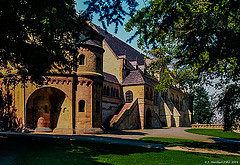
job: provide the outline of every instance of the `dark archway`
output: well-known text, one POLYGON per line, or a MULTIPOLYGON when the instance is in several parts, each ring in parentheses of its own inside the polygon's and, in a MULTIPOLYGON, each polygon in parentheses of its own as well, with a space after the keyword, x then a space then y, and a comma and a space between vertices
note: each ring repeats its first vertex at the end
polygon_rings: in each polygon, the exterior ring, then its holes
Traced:
POLYGON ((148 129, 152 128, 152 114, 150 109, 147 109, 146 114, 146 128, 148 129))
POLYGON ((47 127, 52 129, 52 130, 57 127, 57 125, 59 117, 61 111, 61 107, 66 97, 65 93, 60 90, 56 88, 50 87, 46 87, 37 90, 31 94, 31 95, 28 99, 26 107, 26 124, 27 128, 29 128, 33 129, 37 128, 37 125, 40 118, 44 118, 44 120, 43 127, 47 127))

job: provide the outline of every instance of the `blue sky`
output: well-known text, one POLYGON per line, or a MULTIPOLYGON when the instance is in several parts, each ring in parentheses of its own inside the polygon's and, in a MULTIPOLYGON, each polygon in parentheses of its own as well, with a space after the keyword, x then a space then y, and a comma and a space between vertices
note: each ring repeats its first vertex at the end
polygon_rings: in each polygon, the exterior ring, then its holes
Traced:
MULTIPOLYGON (((115 29, 115 25, 114 24, 112 25, 108 27, 107 26, 107 31, 120 39, 125 42, 135 33, 133 32, 129 33, 124 30, 124 26, 119 25, 118 30, 118 32, 116 33, 114 33, 115 29)), ((86 0, 76 0, 77 6, 76 4, 76 9, 78 10, 82 10, 86 9, 86 5, 85 5, 82 3, 86 0)), ((142 50, 138 49, 137 44, 137 38, 135 38, 131 43, 127 43, 139 51, 141 51, 142 50)), ((93 20, 92 22, 97 25, 101 27, 102 27, 102 25, 100 21, 99 23, 97 16, 94 16, 93 20)), ((137 0, 139 4, 138 8, 142 8, 144 5, 144 0, 137 0)), ((127 23, 127 22, 129 18, 126 18, 124 22, 124 24, 127 23)))

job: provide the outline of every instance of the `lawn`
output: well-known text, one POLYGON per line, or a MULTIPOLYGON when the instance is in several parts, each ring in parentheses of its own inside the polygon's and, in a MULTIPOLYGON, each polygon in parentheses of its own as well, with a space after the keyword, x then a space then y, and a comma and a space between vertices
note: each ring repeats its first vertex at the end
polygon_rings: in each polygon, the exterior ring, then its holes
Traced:
POLYGON ((185 130, 186 132, 198 134, 202 135, 206 135, 211 136, 223 138, 225 139, 236 140, 240 141, 240 133, 230 132, 223 132, 223 130, 217 129, 189 129, 185 130))
POLYGON ((196 148, 213 149, 222 150, 224 151, 235 152, 240 150, 240 145, 231 145, 215 143, 210 143, 198 141, 185 139, 168 138, 152 137, 146 137, 138 139, 145 142, 154 143, 167 145, 180 146, 196 148))
MULTIPOLYGON (((11 143, 16 142, 21 144, 25 147, 25 151, 15 159, 14 165, 61 165, 90 164, 94 164, 131 165, 140 164, 149 165, 154 164, 158 165, 161 164, 169 164, 173 165, 177 164, 203 164, 208 161, 218 162, 225 161, 236 161, 240 162, 240 157, 234 156, 217 155, 186 152, 178 151, 151 149, 136 147, 117 145, 113 145, 101 143, 85 142, 78 141, 74 140, 54 139, 26 137, 11 137, 4 139, 4 145, 7 145, 11 143)), ((0 144, 2 139, 0 137, 0 144)))

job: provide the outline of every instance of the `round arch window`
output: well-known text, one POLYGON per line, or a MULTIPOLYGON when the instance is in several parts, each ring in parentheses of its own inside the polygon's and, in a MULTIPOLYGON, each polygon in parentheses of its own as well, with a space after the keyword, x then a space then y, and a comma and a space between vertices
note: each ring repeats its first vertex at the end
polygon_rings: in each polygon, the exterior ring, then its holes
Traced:
POLYGON ((125 93, 126 99, 126 103, 131 103, 133 100, 133 95, 132 91, 128 91, 125 93))
POLYGON ((85 55, 81 54, 79 57, 79 65, 85 65, 85 55))
POLYGON ((85 112, 85 101, 84 100, 80 100, 79 103, 79 112, 85 112))

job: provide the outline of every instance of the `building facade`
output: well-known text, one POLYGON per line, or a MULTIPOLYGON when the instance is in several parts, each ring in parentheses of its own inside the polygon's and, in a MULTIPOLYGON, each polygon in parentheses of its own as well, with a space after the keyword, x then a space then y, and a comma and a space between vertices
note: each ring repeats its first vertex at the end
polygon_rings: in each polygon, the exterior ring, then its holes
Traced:
POLYGON ((116 129, 137 129, 169 127, 190 126, 191 120, 190 102, 185 97, 185 93, 174 87, 163 93, 157 91, 153 88, 158 82, 158 80, 149 78, 144 72, 147 68, 147 61, 144 60, 144 55, 140 53, 130 46, 97 26, 91 25, 93 29, 89 38, 84 44, 79 45, 78 63, 77 68, 73 68, 72 73, 61 74, 57 72, 49 76, 42 86, 36 86, 30 80, 22 82, 22 81, 9 83, 6 78, 1 80, 1 87, 3 91, 9 98, 9 105, 14 108, 15 116, 23 121, 24 127, 37 132, 51 132, 63 134, 72 134, 93 133, 102 132, 102 127, 108 128, 112 127, 116 129))

